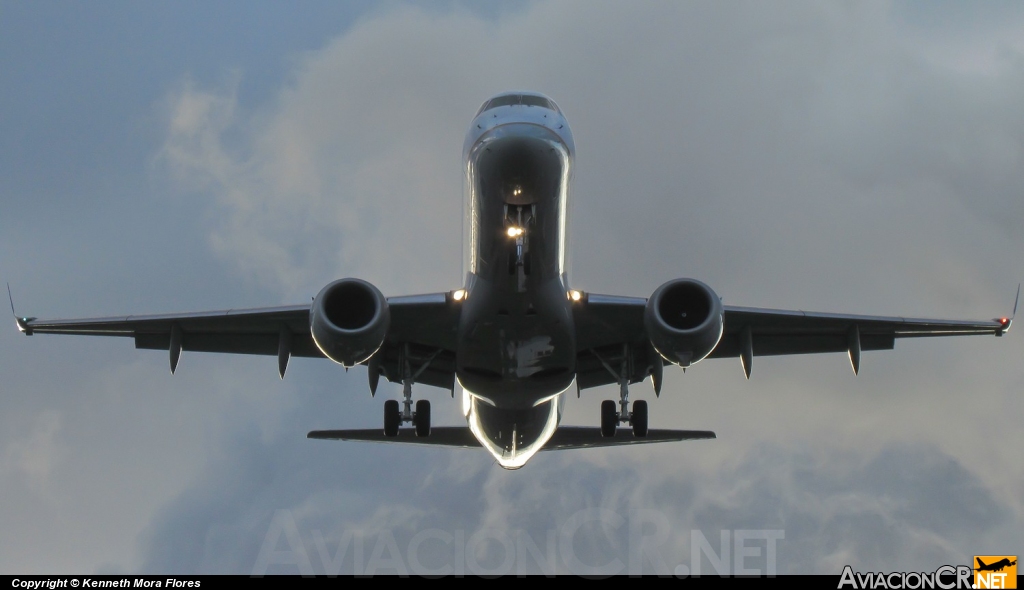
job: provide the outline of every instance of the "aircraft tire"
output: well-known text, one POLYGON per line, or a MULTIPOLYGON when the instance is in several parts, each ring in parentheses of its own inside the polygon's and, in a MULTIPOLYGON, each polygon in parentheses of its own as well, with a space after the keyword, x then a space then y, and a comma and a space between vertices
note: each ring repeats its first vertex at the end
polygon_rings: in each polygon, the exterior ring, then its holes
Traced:
POLYGON ((427 437, 430 433, 431 418, 430 403, 428 400, 417 400, 414 418, 415 430, 417 437, 427 437))
POLYGON ((615 435, 618 419, 615 402, 611 400, 604 400, 601 405, 601 433, 603 437, 614 437, 615 435))
POLYGON ((401 421, 401 417, 398 400, 387 400, 384 404, 384 434, 388 437, 393 437, 397 436, 401 421))
POLYGON ((638 400, 633 403, 632 419, 631 419, 634 437, 642 438, 647 436, 648 432, 648 406, 646 401, 642 400, 638 400))

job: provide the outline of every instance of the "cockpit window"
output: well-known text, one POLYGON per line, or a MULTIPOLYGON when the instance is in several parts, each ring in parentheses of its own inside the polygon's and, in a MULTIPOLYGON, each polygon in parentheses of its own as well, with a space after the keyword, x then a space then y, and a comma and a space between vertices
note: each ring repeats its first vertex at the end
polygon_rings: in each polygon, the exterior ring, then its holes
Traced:
POLYGON ((536 106, 558 111, 557 106, 551 101, 546 98, 541 96, 521 94, 508 94, 493 98, 482 106, 478 114, 497 107, 515 105, 536 106))
POLYGON ((522 104, 528 106, 539 106, 553 110, 557 110, 553 103, 544 97, 532 95, 522 95, 522 104))
POLYGON ((503 95, 505 96, 500 96, 493 99, 489 102, 484 110, 488 110, 496 107, 514 105, 519 104, 521 99, 521 95, 503 95))

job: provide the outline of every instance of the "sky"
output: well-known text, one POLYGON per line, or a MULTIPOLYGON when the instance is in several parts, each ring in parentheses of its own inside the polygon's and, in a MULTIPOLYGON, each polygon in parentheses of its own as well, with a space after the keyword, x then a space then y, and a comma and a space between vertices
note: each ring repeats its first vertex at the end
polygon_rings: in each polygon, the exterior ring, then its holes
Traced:
MULTIPOLYGON (((388 296, 443 291, 461 286, 463 181, 460 154, 463 135, 481 101, 506 89, 531 89, 550 95, 566 113, 577 143, 570 222, 571 284, 596 293, 647 296, 668 279, 691 276, 712 286, 727 305, 979 320, 1010 314, 1024 259, 1024 7, 1018 3, 831 3, 517 2, 496 7, 467 2, 141 3, 2 2, 0 11, 0 278, 10 283, 17 314, 54 318, 301 304, 337 277, 363 277, 388 296)), ((1019 335, 898 341, 894 351, 864 353, 858 377, 844 355, 757 358, 748 382, 737 360, 714 360, 667 372, 660 400, 646 383, 633 386, 631 398, 651 402, 651 428, 714 429, 718 440, 618 449, 541 453, 520 471, 503 471, 485 452, 306 440, 308 430, 379 426, 383 399, 398 399, 400 388, 385 384, 371 399, 363 367, 347 371, 325 360, 294 359, 283 381, 272 358, 185 353, 173 378, 165 353, 135 350, 130 339, 19 335, 13 323, 0 336, 0 573, 581 573, 839 573, 846 564, 858 571, 931 571, 981 554, 1024 554, 1023 338, 1019 335)), ((597 388, 567 400, 564 424, 596 426, 601 401, 618 397, 615 388, 597 388)), ((459 404, 444 391, 422 386, 437 425, 461 423, 459 404)))

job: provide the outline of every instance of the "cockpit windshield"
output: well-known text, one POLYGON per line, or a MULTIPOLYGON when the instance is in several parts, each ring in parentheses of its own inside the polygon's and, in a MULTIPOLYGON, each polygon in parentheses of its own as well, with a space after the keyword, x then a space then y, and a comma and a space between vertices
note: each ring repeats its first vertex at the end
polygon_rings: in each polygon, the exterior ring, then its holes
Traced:
POLYGON ((497 107, 506 106, 521 105, 531 107, 542 107, 556 111, 560 111, 553 101, 542 96, 527 94, 506 94, 494 98, 484 103, 478 112, 478 115, 486 111, 497 107))

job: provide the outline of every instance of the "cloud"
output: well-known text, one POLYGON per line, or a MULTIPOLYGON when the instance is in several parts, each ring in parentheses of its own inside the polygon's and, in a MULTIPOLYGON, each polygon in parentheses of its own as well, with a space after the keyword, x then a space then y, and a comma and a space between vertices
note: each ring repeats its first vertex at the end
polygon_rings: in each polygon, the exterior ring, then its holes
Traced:
POLYGON ((45 489, 55 462, 60 461, 61 454, 55 440, 61 426, 59 416, 53 412, 45 412, 38 417, 32 427, 27 440, 15 441, 7 447, 2 465, 4 471, 14 472, 13 475, 25 477, 32 488, 45 489))
MULTIPOLYGON (((187 84, 176 96, 164 157, 171 167, 208 180, 218 213, 210 244, 230 264, 286 295, 312 292, 336 276, 359 275, 390 293, 451 288, 460 226, 460 133, 481 99, 507 88, 528 87, 550 93, 567 113, 579 145, 573 215, 574 278, 585 288, 642 296, 674 276, 696 276, 714 285, 729 303, 915 315, 984 314, 1005 304, 1006 268, 1024 271, 1010 253, 1019 250, 1024 207, 1014 188, 1022 185, 1024 121, 1012 114, 1024 93, 1019 61, 1004 59, 993 68, 971 69, 932 58, 938 39, 894 17, 890 6, 649 5, 642 9, 562 3, 537 5, 492 21, 458 11, 438 15, 404 7, 366 19, 319 50, 301 56, 286 87, 254 113, 239 112, 236 87, 203 89, 187 84)), ((1018 469, 963 468, 975 453, 1002 455, 1022 441, 1009 421, 994 426, 999 443, 942 436, 968 422, 975 431, 1014 389, 990 374, 1021 348, 979 348, 958 376, 944 371, 969 344, 959 342, 939 349, 903 343, 854 386, 835 379, 842 361, 763 359, 744 391, 719 368, 695 367, 684 388, 704 392, 694 400, 674 378, 669 385, 662 406, 660 416, 676 425, 693 415, 716 426, 722 436, 706 457, 691 457, 690 480, 665 475, 679 468, 663 448, 643 456, 595 453, 582 459, 545 459, 531 471, 509 477, 472 460, 457 491, 414 467, 393 483, 416 494, 368 502, 385 488, 376 470, 358 471, 376 484, 365 489, 323 482, 291 502, 272 492, 246 519, 246 549, 224 562, 162 551, 147 564, 167 571, 248 568, 258 550, 253 540, 279 509, 289 509, 299 531, 328 531, 339 544, 347 531, 391 531, 400 547, 422 530, 530 532, 539 535, 584 509, 625 517, 635 507, 661 511, 679 532, 669 544, 679 560, 688 552, 688 531, 751 528, 787 529, 786 571, 825 571, 845 563, 870 567, 941 563, 968 554, 970 541, 1019 517, 1021 498, 1011 492, 1024 474, 1018 469), (972 506, 970 522, 949 515, 954 506, 972 506), (960 402, 964 389, 980 392, 974 409, 960 402), (451 493, 460 499, 457 510, 444 508, 451 493)), ((610 555, 624 562, 622 531, 601 521, 585 551, 597 562, 610 555)), ((191 508, 179 503, 167 520, 189 528, 183 514, 223 514, 232 502, 195 499, 191 508)), ((570 418, 590 423, 594 417, 571 407, 570 418)), ((446 458, 428 461, 450 473, 446 458)))
POLYGON ((622 463, 611 469, 595 468, 584 452, 539 457, 519 476, 497 470, 467 451, 416 452, 430 467, 419 465, 399 449, 374 455, 386 458, 396 475, 361 476, 357 452, 349 454, 346 469, 329 469, 318 451, 301 455, 294 445, 255 448, 240 444, 239 454, 246 459, 215 464, 200 485, 167 509, 151 531, 144 571, 279 573, 466 573, 470 574, 575 572, 601 576, 613 573, 734 573, 741 568, 768 572, 770 538, 777 556, 772 565, 780 573, 835 573, 848 564, 856 569, 932 571, 940 565, 963 563, 997 530, 1005 537, 1020 527, 1020 517, 993 496, 971 471, 932 446, 889 445, 873 456, 858 452, 810 451, 770 444, 709 473, 683 464, 675 472, 622 463), (737 562, 736 535, 750 538, 739 543, 753 553, 737 562))

